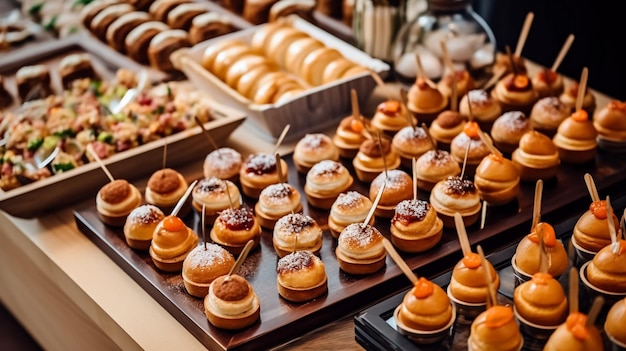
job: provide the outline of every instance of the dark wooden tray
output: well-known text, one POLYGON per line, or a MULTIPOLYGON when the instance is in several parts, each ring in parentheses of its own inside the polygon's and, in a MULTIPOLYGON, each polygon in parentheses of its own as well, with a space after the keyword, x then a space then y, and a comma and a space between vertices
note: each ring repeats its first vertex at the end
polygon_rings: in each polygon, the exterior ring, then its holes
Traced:
MULTIPOLYGON (((74 212, 77 227, 96 244, 196 337, 210 349, 232 350, 263 349, 283 343, 343 316, 356 313, 366 307, 406 288, 406 277, 388 257, 386 267, 374 274, 360 277, 340 272, 334 252, 336 242, 327 229, 327 212, 308 206, 303 191, 305 176, 297 173, 289 155, 284 157, 289 164, 289 180, 303 195, 304 212, 317 220, 324 230, 324 240, 321 255, 328 275, 329 295, 304 304, 295 304, 284 301, 277 293, 275 268, 278 259, 272 245, 271 232, 264 230, 260 248, 252 252, 242 267, 241 273, 250 281, 261 300, 261 321, 244 330, 233 332, 216 329, 209 324, 203 312, 201 299, 193 298, 185 292, 180 274, 164 274, 157 270, 147 253, 132 250, 126 245, 122 231, 103 225, 98 218, 93 200, 74 212)), ((601 195, 611 186, 617 186, 624 180, 626 165, 620 157, 599 153, 595 163, 577 167, 562 165, 557 179, 544 184, 542 219, 552 223, 584 210, 590 202, 583 176, 587 171, 594 176, 601 195)), ((488 208, 486 226, 482 230, 476 224, 467 229, 472 246, 480 242, 487 254, 517 241, 529 231, 535 183, 522 185, 517 201, 510 205, 488 208)), ((433 276, 450 270, 462 255, 455 231, 446 229, 441 242, 434 248, 422 254, 403 254, 407 264, 421 276, 433 276)), ((202 177, 202 164, 188 166, 190 173, 184 173, 190 180, 202 177)), ((377 218, 376 226, 384 235, 389 236, 389 220, 377 218)), ((194 212, 184 220, 199 232, 198 217, 194 212)), ((367 184, 355 181, 352 189, 368 194, 367 184)), ((253 206, 254 202, 246 198, 246 205, 253 206)), ((350 162, 344 160, 347 167, 353 172, 350 162)), ((420 198, 426 198, 426 194, 420 192, 420 198)))

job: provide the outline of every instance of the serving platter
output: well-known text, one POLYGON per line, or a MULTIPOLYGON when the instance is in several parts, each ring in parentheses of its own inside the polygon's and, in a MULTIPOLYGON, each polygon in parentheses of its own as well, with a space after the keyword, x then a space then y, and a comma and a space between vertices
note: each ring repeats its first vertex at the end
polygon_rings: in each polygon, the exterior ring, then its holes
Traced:
MULTIPOLYGON (((157 270, 147 253, 133 250, 126 245, 122 230, 104 226, 98 218, 93 199, 75 210, 74 216, 78 228, 100 248, 210 350, 234 350, 263 349, 278 345, 342 317, 356 312, 399 291, 406 289, 407 279, 388 256, 385 268, 371 275, 356 276, 343 273, 339 268, 335 253, 336 241, 331 235, 327 226, 328 211, 314 208, 308 204, 303 195, 303 212, 316 220, 324 230, 324 239, 320 256, 325 265, 328 277, 329 291, 327 295, 304 304, 289 303, 278 296, 276 285, 276 264, 278 260, 272 245, 272 232, 263 230, 260 248, 251 253, 240 272, 249 280, 261 300, 261 320, 249 328, 237 331, 224 331, 211 326, 204 315, 201 299, 191 297, 185 292, 180 274, 165 274, 157 270)), ((577 167, 561 165, 556 179, 544 184, 542 211, 542 220, 551 223, 586 209, 590 201, 584 182, 584 174, 589 172, 596 180, 600 193, 619 185, 625 178, 626 163, 611 155, 599 153, 594 163, 577 167)), ((487 254, 517 241, 529 232, 535 183, 523 183, 517 201, 507 206, 487 208, 486 225, 482 230, 478 224, 467 227, 471 245, 480 243, 487 254)), ((455 230, 445 229, 441 242, 429 251, 418 254, 402 254, 409 267, 419 275, 431 276, 448 271, 462 257, 455 230)), ((285 157, 289 168, 289 182, 303 194, 305 176, 296 171, 290 154, 285 157)), ((202 178, 202 161, 186 166, 183 174, 190 180, 202 178)), ((375 226, 389 238, 389 219, 377 218, 375 226)), ((184 219, 201 237, 197 214, 193 213, 184 219)), ((368 195, 368 184, 355 180, 352 189, 368 195)), ((342 161, 354 176, 354 171, 348 159, 342 161)), ((245 204, 253 209, 255 201, 246 197, 245 204)), ((427 194, 420 191, 419 197, 427 200, 427 194)))
MULTIPOLYGON (((13 189, 0 192, 0 208, 13 216, 25 218, 32 218, 59 207, 74 203, 95 194, 98 188, 107 182, 108 178, 97 163, 91 162, 80 166, 74 169, 13 189)), ((59 94, 61 90, 60 78, 56 69, 59 61, 67 55, 74 53, 89 53, 94 68, 101 78, 108 79, 115 77, 115 71, 121 67, 139 72, 139 65, 89 44, 81 34, 44 43, 27 55, 23 52, 0 57, 0 73, 7 77, 7 89, 15 95, 14 74, 22 66, 36 64, 49 65, 53 89, 59 94)), ((164 138, 149 142, 116 154, 102 161, 116 177, 131 179, 142 176, 161 163, 166 145, 168 165, 177 166, 203 157, 207 146, 206 137, 199 126, 197 126, 164 138)), ((210 95, 203 95, 211 105, 212 119, 204 125, 216 142, 222 144, 234 129, 238 127, 246 118, 246 114, 214 101, 210 95)), ((149 72, 150 79, 156 82, 166 79, 162 72, 149 72)), ((188 82, 176 82, 183 85, 188 82)))

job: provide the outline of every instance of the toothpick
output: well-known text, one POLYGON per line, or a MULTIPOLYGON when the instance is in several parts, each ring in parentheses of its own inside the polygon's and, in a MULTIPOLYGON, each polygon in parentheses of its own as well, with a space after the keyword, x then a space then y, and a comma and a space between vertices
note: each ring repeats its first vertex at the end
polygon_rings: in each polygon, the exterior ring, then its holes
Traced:
POLYGON ((440 41, 440 43, 443 60, 446 67, 453 73, 455 71, 453 63, 450 57, 447 49, 446 40, 444 39, 440 41))
POLYGON ((287 124, 284 128, 279 137, 277 140, 276 144, 273 151, 272 150, 272 154, 277 152, 285 137, 290 128, 290 124, 287 124))
POLYGON ((351 101, 352 113, 352 117, 357 120, 361 120, 362 116, 361 116, 357 93, 355 89, 351 89, 351 101))
POLYGON ((279 183, 284 183, 285 181, 283 177, 283 173, 282 168, 281 158, 279 153, 275 153, 275 157, 276 169, 277 170, 279 183))
POLYGON ((470 244, 464 223, 462 217, 457 211, 454 215, 454 218, 457 234, 464 257, 472 253, 470 244))
POLYGON ((480 229, 484 229, 484 227, 486 223, 486 219, 487 209, 488 205, 486 200, 483 200, 481 212, 481 216, 480 229))
POLYGON ((487 138, 486 134, 481 130, 478 130, 478 134, 482 142, 488 147, 491 152, 492 153, 498 156, 503 157, 503 155, 493 144, 491 140, 492 139, 487 138))
POLYGON ((539 271, 543 273, 549 273, 549 258, 546 250, 544 234, 544 223, 539 223, 537 226, 537 233, 539 240, 540 249, 539 262, 539 271))
POLYGON ((585 325, 586 328, 590 328, 594 326, 596 320, 599 314, 600 313, 605 301, 603 297, 601 296, 596 296, 589 311, 587 315, 587 319, 585 325))
POLYGON ((420 59, 419 53, 416 53, 416 63, 417 67, 418 77, 422 77, 427 84, 433 89, 437 89, 436 85, 433 81, 429 79, 425 72, 420 59))
POLYGON ((551 71, 556 72, 561 63, 569 50, 574 40, 574 34, 570 34, 567 38, 557 57, 554 62, 551 68, 551 71))
POLYGON ((253 240, 249 240, 244 247, 238 257, 234 264, 231 268, 226 278, 227 279, 239 269, 247 257, 254 245, 254 241, 253 240))
POLYGON ((606 201, 607 219, 609 232, 611 240, 611 249, 612 253, 616 255, 619 251, 620 246, 619 243, 619 239, 616 232, 616 225, 613 218, 613 210, 611 205, 609 196, 607 194, 606 201))
POLYGON ((370 221, 377 207, 386 186, 386 180, 382 185, 376 197, 370 210, 363 223, 362 222, 362 227, 365 227, 370 221))
POLYGON ((584 176, 584 180, 587 187, 587 189, 590 195, 593 202, 598 201, 600 200, 598 192, 595 183, 591 174, 587 173, 584 176))
POLYGON ((397 265, 401 270, 409 279, 414 286, 418 282, 418 277, 414 273, 408 266, 406 263, 395 249, 390 241, 386 237, 383 240, 383 245, 388 253, 397 265))
POLYGON ((425 132, 427 136, 429 141, 430 141, 431 145, 435 151, 436 153, 437 151, 437 146, 436 142, 431 135, 426 124, 424 123, 422 123, 422 127, 425 132))
POLYGON ((441 47, 444 63, 450 71, 451 76, 452 80, 451 89, 451 106, 450 110, 457 111, 458 95, 458 88, 457 83, 458 85, 455 69, 452 61, 450 57, 448 52, 447 47, 445 40, 440 40, 441 47))
POLYGON ((463 180, 465 169, 466 169, 467 161, 468 156, 471 145, 471 139, 472 138, 468 137, 469 138, 467 146, 465 151, 464 160, 462 166, 462 170, 460 175, 460 179, 463 180))
POLYGON ((512 70, 514 75, 517 75, 518 73, 518 68, 514 57, 511 51, 509 45, 505 46, 505 49, 507 56, 509 59, 511 67, 512 70))
POLYGON ((417 118, 415 118, 414 113, 408 109, 408 93, 406 89, 402 88, 400 90, 401 101, 408 113, 407 114, 407 118, 410 126, 412 126, 414 130, 417 128, 417 118))
POLYGON ((506 71, 506 67, 499 66, 492 76, 482 87, 482 89, 486 91, 488 90, 499 81, 506 71))
POLYGON ((418 199, 418 191, 417 180, 416 163, 416 159, 414 156, 412 159, 412 172, 413 192, 413 199, 416 200, 418 199))
POLYGON ((196 116, 194 116, 194 118, 197 124, 201 129, 203 133, 206 137, 209 142, 209 143, 213 149, 218 150, 218 153, 221 159, 221 152, 219 152, 219 149, 213 138, 211 136, 200 119, 196 116))
POLYGON ((482 267, 485 272, 487 283, 488 290, 487 301, 487 309, 497 305, 497 299, 495 290, 493 284, 491 273, 488 262, 485 257, 482 247, 478 244, 477 250, 481 260, 482 267))
POLYGON ((227 180, 223 180, 223 183, 225 186, 226 193, 229 201, 229 205, 231 209, 234 208, 233 202, 232 199, 229 188, 229 183, 227 180))
POLYGON ((383 91, 386 96, 387 100, 394 100, 389 94, 387 90, 387 87, 382 79, 378 73, 372 69, 369 69, 369 72, 372 77, 381 90, 383 91))
POLYGON ((202 227, 201 231, 202 233, 204 250, 205 250, 209 249, 207 248, 206 229, 205 225, 206 215, 206 206, 204 203, 202 206, 201 226, 202 227))
POLYGON ((588 77, 588 68, 584 67, 582 72, 581 77, 579 84, 577 97, 576 102, 576 111, 578 111, 582 109, 586 88, 588 77))
POLYGON ((515 52, 516 57, 520 57, 531 26, 534 18, 534 13, 530 11, 527 15, 521 31, 518 40, 515 52))
POLYGON ((474 119, 472 106, 471 99, 469 92, 468 91, 467 98, 469 118, 469 121, 473 121, 474 119))
POLYGON ((388 169, 385 155, 383 149, 382 144, 382 140, 381 135, 378 131, 377 134, 377 135, 379 150, 382 158, 385 176, 386 180, 388 177, 388 169))
POLYGON ((92 143, 87 145, 87 150, 97 162, 101 168, 105 173, 111 182, 115 180, 111 173, 110 172, 101 159, 93 149, 92 143))
POLYGON ((531 226, 531 232, 535 231, 536 227, 540 220, 541 214, 542 188, 543 190, 543 182, 540 178, 536 183, 534 198, 533 209, 533 214, 531 226))
POLYGON ((179 200, 176 205, 174 209, 172 210, 171 215, 176 216, 183 206, 187 200, 187 199, 193 190, 198 181, 199 180, 196 180, 190 184, 188 188, 184 194, 179 200))
MULTIPOLYGON (((163 152, 162 161, 162 169, 164 169, 166 168, 167 152, 167 137, 165 137, 164 140, 163 152)), ((163 175, 164 177, 164 174, 163 175)))
POLYGON ((579 279, 578 272, 576 267, 571 267, 569 274, 569 294, 568 298, 569 306, 569 314, 577 313, 579 308, 579 296, 578 292, 579 288, 579 279))

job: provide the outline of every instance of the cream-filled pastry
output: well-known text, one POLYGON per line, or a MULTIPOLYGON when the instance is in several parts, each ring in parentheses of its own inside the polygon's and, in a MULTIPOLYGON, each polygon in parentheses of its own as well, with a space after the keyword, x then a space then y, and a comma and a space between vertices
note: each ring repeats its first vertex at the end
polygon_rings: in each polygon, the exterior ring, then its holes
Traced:
POLYGON ((127 217, 133 209, 141 205, 142 201, 142 196, 138 189, 127 181, 122 179, 118 179, 104 185, 98 192, 96 196, 96 209, 99 217, 103 223, 111 226, 120 227, 124 225, 127 217))
POLYGON ((401 161, 401 166, 407 169, 412 169, 412 160, 413 158, 417 159, 426 152, 433 149, 433 143, 430 141, 426 132, 422 127, 407 126, 399 130, 392 138, 392 150, 396 152, 400 157, 401 161))
POLYGON ((228 180, 234 182, 239 182, 239 174, 242 164, 242 158, 239 152, 231 148, 223 147, 210 152, 206 157, 203 164, 203 171, 205 178, 218 177, 216 178, 228 180))
MULTIPOLYGON (((366 219, 373 203, 368 197, 356 191, 348 191, 339 195, 331 207, 328 219, 328 226, 333 237, 337 238, 343 229, 350 224, 362 222, 366 219)), ((371 216, 369 225, 374 225, 375 220, 375 216, 371 216)))
POLYGON ((546 223, 542 222, 537 224, 535 230, 527 235, 518 243, 514 257, 514 268, 520 271, 527 276, 531 276, 540 271, 541 252, 540 243, 540 233, 542 233, 546 256, 548 273, 554 277, 558 277, 565 272, 568 267, 569 262, 569 258, 562 242, 557 240, 555 232, 553 227, 546 223))
POLYGON ((520 111, 509 111, 504 113, 495 120, 491 129, 491 136, 496 147, 502 152, 506 154, 511 154, 519 145, 520 140, 525 133, 533 129, 531 121, 525 113, 520 111))
POLYGON ((273 229, 277 220, 287 214, 302 211, 301 194, 295 187, 287 183, 278 183, 270 185, 261 191, 259 198, 255 206, 255 210, 257 219, 263 228, 273 229))
POLYGON ((315 207, 323 209, 330 209, 333 203, 339 194, 348 190, 353 183, 353 178, 346 167, 337 161, 329 160, 323 160, 312 167, 307 173, 304 189, 308 202, 315 207))
POLYGON ((395 212, 395 208, 401 201, 413 198, 413 183, 412 178, 407 172, 397 169, 380 173, 370 184, 369 194, 370 200, 374 201, 378 195, 382 188, 384 193, 381 196, 375 211, 375 215, 386 218, 392 218, 395 212))
MULTIPOLYGON (((579 84, 578 82, 574 82, 566 86, 563 92, 559 97, 560 100, 571 108, 570 112, 575 112, 576 106, 576 101, 578 96, 579 84)), ((587 87, 586 87, 582 103, 582 109, 586 111, 592 117, 596 108, 596 99, 594 93, 587 87)))
POLYGON ((439 114, 429 127, 429 133, 436 143, 437 148, 444 150, 449 152, 452 141, 458 135, 463 132, 463 129, 466 123, 465 117, 459 112, 450 110, 445 110, 439 114))
MULTIPOLYGON (((487 273, 484 269, 480 255, 473 253, 469 253, 459 260, 453 269, 452 274, 448 288, 448 294, 456 303, 465 304, 479 304, 486 305, 488 294, 487 273)), ((500 284, 500 279, 492 264, 487 260, 487 267, 493 288, 497 290, 500 284)))
POLYGON ((499 80, 491 92, 493 98, 497 100, 500 104, 503 112, 514 111, 521 111, 526 114, 530 113, 532 107, 539 97, 533 86, 531 81, 526 73, 511 73, 499 80))
POLYGON ((517 197, 520 187, 520 178, 519 173, 512 161, 501 156, 492 153, 482 159, 476 170, 474 177, 475 186, 482 200, 486 201, 489 205, 499 205, 509 203, 517 197))
POLYGON ((474 89, 462 96, 459 106, 459 111, 464 117, 469 118, 470 116, 470 107, 471 109, 471 115, 475 121, 479 124, 482 130, 486 131, 490 131, 494 122, 502 113, 502 109, 499 102, 491 96, 488 92, 483 89, 474 89))
POLYGON ((276 156, 265 153, 256 153, 248 156, 241 167, 240 174, 240 183, 244 194, 252 198, 257 199, 262 190, 269 185, 279 183, 282 181, 287 181, 288 175, 288 167, 286 161, 280 159, 282 175, 279 176, 276 161, 276 156))
POLYGON ((279 295, 289 301, 296 302, 304 302, 312 300, 327 293, 328 289, 328 281, 324 263, 318 256, 309 251, 298 250, 290 253, 279 259, 276 270, 277 272, 277 286, 279 295))
POLYGON ((550 96, 541 99, 536 102, 531 111, 530 116, 533 128, 534 129, 550 137, 554 136, 559 126, 565 119, 571 115, 570 108, 556 97, 550 96))
MULTIPOLYGON (((388 100, 379 104, 371 121, 372 126, 377 129, 390 135, 394 135, 398 131, 403 128, 409 126, 409 112, 403 104, 396 100, 388 100)), ((411 116, 411 120, 415 123, 418 121, 415 118, 411 116)))
POLYGON ((540 99, 546 97, 557 97, 564 92, 564 83, 563 76, 552 70, 547 68, 541 70, 532 78, 532 82, 533 86, 537 92, 540 99))
POLYGON ((371 274, 383 268, 385 264, 386 255, 386 251, 383 245, 384 237, 376 228, 367 224, 359 223, 354 223, 347 226, 340 234, 338 238, 338 244, 335 252, 341 270, 347 273, 359 275, 371 274))
POLYGON ((317 222, 310 216, 300 213, 288 214, 280 218, 275 224, 273 232, 273 245, 276 252, 279 257, 283 257, 291 252, 299 250, 305 250, 310 251, 315 254, 319 253, 323 244, 322 230, 317 222))
POLYGON ((448 97, 441 92, 436 86, 431 86, 425 79, 418 77, 413 85, 409 89, 407 97, 408 99, 407 107, 416 117, 419 121, 430 125, 439 113, 447 108, 449 101, 448 97))
POLYGON ((212 282, 219 277, 228 274, 236 262, 233 255, 219 245, 212 243, 199 243, 187 256, 183 262, 183 266, 181 274, 186 291, 193 296, 203 298, 208 294, 209 288, 212 282))
POLYGON ((598 146, 604 150, 614 152, 622 152, 626 150, 626 103, 615 100, 613 100, 604 107, 596 112, 593 118, 593 124, 598 133, 598 146))
MULTIPOLYGON (((452 141, 450 145, 450 153, 454 159, 461 167, 465 162, 465 174, 470 177, 473 176, 478 165, 483 159, 485 157, 491 153, 490 146, 485 143, 479 135, 481 129, 476 121, 470 121, 465 124, 462 133, 458 134, 452 141)), ((491 138, 486 134, 483 135, 488 141, 491 138)))
POLYGON ((192 191, 192 207, 200 214, 204 212, 206 225, 211 225, 218 216, 220 211, 231 207, 236 208, 240 207, 242 202, 242 196, 237 186, 229 180, 225 180, 215 177, 201 179, 194 187, 192 191))
POLYGON ((239 255, 249 241, 253 241, 252 249, 259 245, 262 232, 261 227, 255 217, 253 212, 247 207, 242 207, 238 208, 229 208, 220 212, 210 232, 210 237, 213 242, 223 247, 234 255, 239 255))
POLYGON ((539 179, 548 180, 556 176, 560 162, 558 150, 550 138, 539 132, 535 131, 531 131, 525 133, 520 140, 519 147, 512 153, 512 160, 519 172, 521 181, 527 181, 534 182, 539 179))
POLYGON ((488 351, 492 350, 505 351, 520 351, 525 343, 519 327, 516 321, 511 307, 499 305, 495 305, 483 312, 472 322, 470 334, 468 341, 468 350, 477 351, 488 351))
POLYGON ((307 134, 301 139, 297 143, 294 149, 293 156, 294 163, 298 171, 306 174, 313 165, 324 160, 328 160, 339 161, 339 150, 332 141, 332 139, 326 135, 321 133, 313 133, 311 134, 307 134))
POLYGON ((596 152, 598 143, 596 139, 598 134, 593 123, 590 119, 588 113, 584 110, 578 110, 560 124, 554 137, 553 141, 558 150, 561 161, 565 163, 579 164, 589 162, 595 159, 596 152))
POLYGON ((220 276, 212 282, 203 303, 205 315, 210 323, 219 328, 229 330, 235 330, 244 328, 250 326, 258 320, 260 316, 260 301, 253 288, 246 279, 236 274, 220 276))
POLYGON ((479 195, 472 180, 462 179, 458 176, 451 176, 443 180, 438 182, 432 190, 430 196, 430 203, 435 209, 442 220, 445 227, 451 228, 455 228, 454 217, 455 213, 460 213, 466 227, 476 223, 480 213, 481 203, 479 195))
POLYGON ((565 321, 568 313, 568 302, 564 291, 559 281, 555 279, 548 273, 543 273, 539 272, 532 275, 531 280, 525 282, 516 287, 514 291, 514 311, 518 318, 524 321, 537 325, 556 329, 556 327, 565 321))
POLYGON ((165 216, 163 212, 156 206, 148 204, 144 204, 137 207, 130 212, 126 219, 123 230, 126 242, 132 248, 140 250, 147 250, 150 246, 154 231, 158 224, 165 216))
POLYGON ((177 216, 169 215, 162 220, 155 229, 149 252, 155 266, 161 270, 168 272, 176 272, 182 269, 183 262, 187 255, 196 247, 199 240, 197 234, 190 228, 177 216))
POLYGON ((391 170, 399 167, 401 162, 399 155, 395 153, 391 146, 391 141, 387 138, 382 137, 373 139, 367 139, 360 145, 359 150, 356 156, 353 160, 353 165, 358 179, 363 182, 371 182, 377 176, 386 169, 391 170))
POLYGON ((334 136, 332 140, 334 144, 339 150, 341 157, 348 158, 353 158, 357 153, 361 144, 366 138, 364 132, 364 126, 362 120, 349 115, 341 120, 334 136))
POLYGON ((455 176, 461 173, 461 169, 458 163, 452 157, 449 152, 442 150, 430 150, 416 160, 415 169, 417 184, 419 188, 430 192, 437 182, 445 179, 450 176, 455 176))
MULTIPOLYGON (((153 173, 149 179, 145 191, 145 198, 146 202, 154 205, 160 208, 166 213, 171 212, 178 202, 184 195, 188 188, 188 184, 187 182, 180 172, 177 171, 170 168, 164 168, 153 173)), ((183 216, 190 208, 190 206, 184 206, 180 213, 183 216)))
POLYGON ((443 222, 437 215, 436 211, 428 202, 417 199, 402 200, 395 208, 395 212, 391 222, 390 230, 391 234, 391 241, 400 251, 416 253, 425 251, 435 246, 441 239, 443 232, 443 222))

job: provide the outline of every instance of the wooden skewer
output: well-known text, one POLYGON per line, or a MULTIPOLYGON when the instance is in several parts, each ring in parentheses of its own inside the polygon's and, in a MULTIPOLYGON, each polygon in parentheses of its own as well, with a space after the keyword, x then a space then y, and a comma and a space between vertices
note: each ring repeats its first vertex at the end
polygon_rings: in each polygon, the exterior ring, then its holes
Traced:
POLYGON ((464 173, 466 169, 467 161, 468 156, 471 145, 471 139, 470 137, 466 148, 463 162, 462 166, 461 175, 460 173, 460 178, 462 181, 464 177, 464 173))
POLYGON ((362 224, 363 227, 369 223, 371 219, 374 214, 386 186, 386 180, 382 185, 376 197, 370 210, 363 223, 362 224))
POLYGON ((540 222, 537 226, 537 233, 539 240, 540 249, 539 264, 539 271, 543 273, 549 273, 549 258, 546 250, 544 236, 544 224, 540 222))
POLYGON ((505 46, 505 50, 511 66, 511 71, 512 69, 514 76, 518 75, 519 72, 516 61, 515 62, 515 57, 511 51, 509 45, 505 46))
POLYGON ((384 93, 386 96, 387 100, 395 100, 389 94, 387 90, 387 86, 386 85, 378 73, 372 69, 369 69, 369 72, 372 77, 375 81, 379 87, 384 93))
POLYGON ((281 160, 280 154, 279 153, 275 153, 275 157, 276 169, 277 170, 279 183, 283 183, 285 182, 283 176, 281 160))
POLYGON ((578 294, 579 286, 579 281, 578 272, 576 268, 572 267, 569 273, 569 294, 568 298, 569 306, 569 312, 570 314, 578 312, 579 304, 579 298, 578 294))
POLYGON ((203 241, 204 250, 206 250, 208 249, 207 245, 206 232, 205 222, 206 218, 206 206, 203 202, 202 208, 201 225, 202 229, 201 229, 203 241))
POLYGON ((195 180, 195 181, 191 183, 186 191, 183 195, 179 200, 174 208, 171 213, 171 215, 176 216, 183 206, 192 192, 194 188, 198 181, 199 180, 195 180))
POLYGON ((382 146, 382 140, 381 135, 378 131, 377 134, 377 135, 379 150, 382 157, 383 164, 385 177, 387 180, 388 176, 388 169, 386 159, 382 146))
POLYGON ((284 128, 276 142, 274 149, 272 152, 272 154, 277 152, 285 137, 290 128, 290 124, 287 124, 284 128))
POLYGON ((503 155, 493 144, 492 142, 481 129, 480 131, 479 129, 478 134, 481 140, 489 149, 492 153, 498 156, 502 157, 503 155))
POLYGON ((414 156, 412 159, 412 172, 413 192, 413 199, 416 200, 418 199, 418 191, 417 180, 416 163, 416 159, 414 156))
POLYGON ((229 278, 232 274, 236 273, 243 263, 254 245, 254 241, 253 240, 249 240, 244 247, 238 257, 225 279, 229 279, 229 278))
POLYGON ((616 255, 619 251, 620 246, 619 245, 619 239, 617 236, 616 225, 613 219, 613 212, 609 196, 607 194, 606 201, 607 219, 609 232, 611 240, 611 249, 612 253, 616 255))
POLYGON ((416 63, 417 67, 418 77, 422 77, 427 84, 433 89, 437 89, 436 85, 433 81, 428 78, 422 65, 419 53, 416 53, 416 63))
POLYGON ((543 182, 540 178, 536 183, 534 198, 533 209, 533 214, 531 228, 531 232, 536 230, 536 227, 540 220, 541 216, 541 204, 542 196, 543 182))
POLYGON ((506 67, 498 67, 498 69, 494 72, 492 76, 482 87, 483 90, 488 90, 499 81, 506 71, 506 67))
POLYGON ((355 89, 351 89, 351 98, 352 116, 354 119, 359 120, 361 119, 361 116, 357 93, 355 89))
POLYGON ((218 154, 219 154, 221 159, 221 153, 219 150, 219 148, 212 137, 211 136, 209 132, 205 127, 201 120, 196 116, 194 118, 197 124, 201 129, 203 133, 206 137, 209 142, 209 143, 213 149, 218 150, 218 154))
POLYGON ((97 162, 101 168, 107 176, 109 179, 111 183, 115 180, 111 173, 110 172, 101 159, 93 149, 92 143, 87 145, 87 150, 97 162))
POLYGON ((474 119, 472 107, 470 94, 467 94, 468 111, 469 115, 469 121, 473 121, 474 119))
POLYGON ((409 279, 413 285, 417 284, 418 278, 414 273, 408 266, 406 263, 395 249, 390 241, 386 237, 383 240, 383 245, 388 253, 396 264, 401 270, 409 279))
POLYGON ((436 142, 431 135, 426 124, 424 123, 422 123, 422 127, 424 130, 433 148, 433 150, 437 151, 437 146, 436 142))
POLYGON ((585 183, 587 187, 589 193, 593 202, 598 201, 600 200, 598 192, 594 181, 592 176, 588 173, 587 172, 584 176, 585 183))
POLYGON ((481 259, 481 263, 484 271, 485 271, 485 275, 487 282, 488 289, 487 302, 487 309, 497 305, 497 301, 496 292, 494 288, 491 274, 491 270, 489 268, 488 262, 485 257, 482 247, 478 244, 477 250, 479 255, 481 259))
POLYGON ((578 111, 582 109, 586 88, 588 77, 588 68, 584 67, 582 72, 581 77, 579 84, 577 97, 576 102, 576 111, 578 111))
POLYGON ((414 130, 415 129, 417 128, 417 118, 415 118, 414 113, 408 109, 408 93, 406 89, 402 88, 401 87, 400 92, 401 101, 404 106, 408 112, 407 114, 407 118, 410 126, 412 126, 414 130))
POLYGON ((226 180, 222 180, 223 184, 224 184, 226 193, 229 201, 229 205, 231 209, 234 208, 234 207, 231 195, 229 188, 229 182, 226 180))
POLYGON ((551 68, 551 71, 556 72, 561 63, 569 50, 574 40, 574 34, 570 34, 567 38, 557 57, 554 62, 551 68))
POLYGON ((601 296, 597 296, 594 300, 590 309, 587 315, 587 319, 585 325, 588 328, 593 327, 598 316, 605 302, 603 297, 601 296))
POLYGON ((462 217, 457 211, 454 215, 454 218, 457 234, 464 257, 472 253, 470 244, 464 223, 462 217))
POLYGON ((480 229, 484 229, 484 227, 486 223, 486 218, 487 210, 488 206, 487 201, 483 200, 481 211, 481 216, 480 229))
POLYGON ((528 35, 530 29, 534 18, 534 14, 533 12, 529 12, 526 17, 521 31, 518 40, 515 52, 516 57, 520 57, 528 35))
POLYGON ((450 101, 451 105, 450 110, 457 111, 458 107, 457 108, 458 98, 458 88, 457 83, 458 85, 455 69, 452 61, 450 57, 448 52, 447 47, 445 40, 442 40, 440 43, 444 62, 450 71, 451 76, 452 80, 451 91, 451 99, 450 101))

